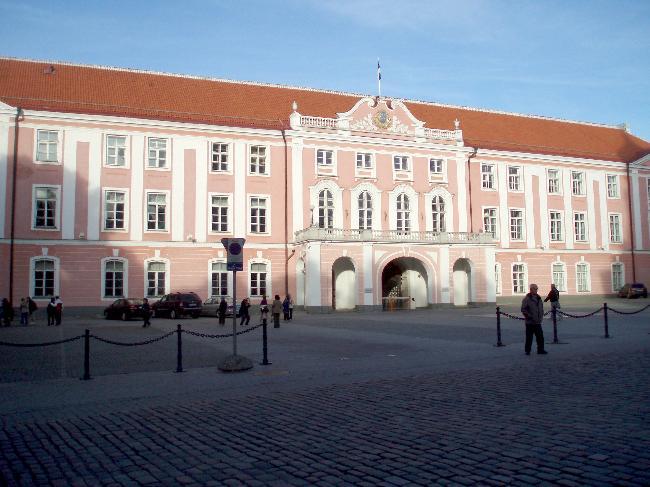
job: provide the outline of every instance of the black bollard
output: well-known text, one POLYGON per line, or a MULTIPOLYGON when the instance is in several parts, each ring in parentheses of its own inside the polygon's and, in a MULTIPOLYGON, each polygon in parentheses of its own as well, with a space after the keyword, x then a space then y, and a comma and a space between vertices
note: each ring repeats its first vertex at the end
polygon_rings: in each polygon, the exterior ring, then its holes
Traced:
POLYGON ((267 324, 265 319, 263 322, 263 362, 259 364, 262 365, 271 365, 271 364, 268 360, 267 351, 268 353, 267 344, 267 324))
POLYGON ((610 336, 608 330, 608 306, 606 302, 605 302, 603 306, 604 312, 604 320, 605 334, 604 338, 610 338, 610 336))
POLYGON ((90 357, 89 347, 90 341, 90 332, 86 328, 84 338, 84 374, 82 380, 91 380, 90 373, 90 363, 89 365, 90 357))
POLYGON ((183 372, 182 363, 182 331, 181 326, 179 323, 177 326, 177 366, 176 373, 180 373, 183 372))
POLYGON ((501 336, 501 330, 500 307, 498 306, 496 307, 497 327, 497 343, 495 346, 499 347, 506 346, 502 343, 501 336))
POLYGON ((557 309, 556 307, 552 307, 551 311, 552 315, 553 329, 554 338, 553 340, 553 344, 558 344, 560 343, 558 338, 557 331, 557 309))

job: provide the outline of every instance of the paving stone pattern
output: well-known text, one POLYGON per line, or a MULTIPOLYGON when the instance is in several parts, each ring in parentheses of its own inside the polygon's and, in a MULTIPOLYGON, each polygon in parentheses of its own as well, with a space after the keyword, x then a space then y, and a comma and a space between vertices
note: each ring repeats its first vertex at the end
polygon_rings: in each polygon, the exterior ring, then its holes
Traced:
POLYGON ((143 407, 111 410, 83 407, 76 417, 5 423, 0 433, 0 485, 43 485, 66 486, 97 485, 454 485, 650 485, 650 403, 647 390, 650 383, 650 355, 646 350, 629 354, 594 354, 554 363, 550 356, 530 356, 530 362, 488 370, 465 370, 341 385, 332 385, 228 399, 188 397, 185 404, 161 402, 143 407))

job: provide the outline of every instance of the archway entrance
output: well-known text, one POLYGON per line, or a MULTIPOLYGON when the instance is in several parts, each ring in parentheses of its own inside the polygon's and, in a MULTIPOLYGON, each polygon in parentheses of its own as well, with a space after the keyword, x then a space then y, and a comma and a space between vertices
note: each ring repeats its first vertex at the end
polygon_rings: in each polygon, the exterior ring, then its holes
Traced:
POLYGON ((410 257, 400 257, 389 262, 384 268, 382 272, 382 296, 384 301, 393 302, 397 306, 409 308, 414 304, 417 307, 428 307, 427 272, 422 262, 416 258, 410 257), (390 298, 398 298, 391 301, 390 298))
POLYGON ((333 285, 332 294, 332 305, 335 310, 348 310, 355 309, 356 305, 356 279, 354 266, 350 258, 346 257, 341 257, 334 262, 332 268, 332 281, 333 285))
POLYGON ((468 260, 469 259, 461 258, 454 263, 453 270, 454 305, 459 306, 466 306, 471 299, 471 266, 468 260))

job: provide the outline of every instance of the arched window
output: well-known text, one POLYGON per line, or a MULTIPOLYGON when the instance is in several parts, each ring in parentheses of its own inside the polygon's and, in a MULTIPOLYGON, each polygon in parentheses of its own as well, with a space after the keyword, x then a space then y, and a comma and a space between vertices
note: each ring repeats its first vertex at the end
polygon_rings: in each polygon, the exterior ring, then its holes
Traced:
POLYGON ((332 193, 327 189, 320 191, 318 197, 318 228, 333 228, 334 210, 333 198, 332 193))
POLYGON ((446 232, 445 209, 445 203, 442 196, 433 196, 432 201, 432 232, 446 232))
POLYGON ((104 280, 104 297, 111 298, 115 298, 124 297, 125 266, 122 260, 113 259, 105 261, 104 280))
POLYGON ((360 230, 365 229, 372 229, 372 198, 368 191, 364 191, 358 195, 358 207, 359 217, 358 226, 360 230))
POLYGON ((410 205, 408 196, 403 193, 399 195, 398 194, 396 207, 397 211, 397 215, 396 222, 397 230, 401 232, 410 232, 410 205))

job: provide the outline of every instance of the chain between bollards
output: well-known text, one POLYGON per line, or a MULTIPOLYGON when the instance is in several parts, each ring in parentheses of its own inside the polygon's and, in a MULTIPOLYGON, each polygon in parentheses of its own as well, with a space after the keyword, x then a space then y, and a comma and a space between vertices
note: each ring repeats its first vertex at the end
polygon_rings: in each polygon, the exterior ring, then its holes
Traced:
POLYGON ((179 323, 177 326, 177 367, 176 372, 179 373, 183 372, 182 363, 182 331, 181 326, 179 323))
POLYGON ((502 343, 501 336, 501 319, 500 314, 501 316, 500 307, 498 306, 496 307, 497 327, 497 343, 495 346, 499 347, 506 346, 502 343))
POLYGON ((604 338, 610 338, 610 336, 608 330, 608 306, 606 302, 605 302, 603 306, 604 314, 604 324, 605 334, 604 338))
POLYGON ((86 328, 84 336, 84 374, 81 380, 91 380, 90 373, 90 349, 89 351, 90 343, 90 331, 86 328))
POLYGON ((267 324, 266 320, 263 320, 263 361, 259 364, 262 365, 268 365, 272 364, 268 361, 268 357, 267 355, 268 351, 267 346, 267 324))

